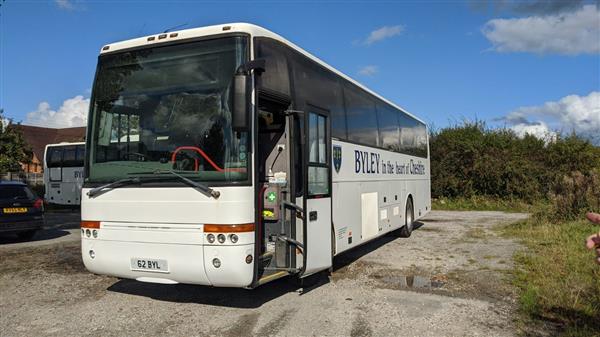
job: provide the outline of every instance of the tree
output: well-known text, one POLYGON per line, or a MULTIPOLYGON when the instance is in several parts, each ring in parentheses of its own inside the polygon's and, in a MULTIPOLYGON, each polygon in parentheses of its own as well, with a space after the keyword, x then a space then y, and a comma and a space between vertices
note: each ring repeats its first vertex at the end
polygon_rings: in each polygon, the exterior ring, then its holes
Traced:
POLYGON ((32 151, 26 143, 20 131, 15 127, 11 120, 4 117, 3 109, 0 109, 0 174, 11 172, 16 172, 22 170, 20 163, 27 163, 31 161, 32 151))

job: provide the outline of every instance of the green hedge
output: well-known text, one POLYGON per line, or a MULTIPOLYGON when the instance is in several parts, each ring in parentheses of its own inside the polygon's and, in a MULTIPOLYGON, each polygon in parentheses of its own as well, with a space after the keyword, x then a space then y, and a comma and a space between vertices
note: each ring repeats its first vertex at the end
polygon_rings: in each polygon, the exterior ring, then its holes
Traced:
POLYGON ((588 141, 573 134, 566 136, 558 136, 549 143, 530 135, 520 139, 512 130, 504 128, 498 129, 489 128, 482 122, 466 122, 462 124, 434 131, 430 135, 432 194, 433 198, 468 198, 480 196, 504 199, 516 199, 531 203, 542 200, 570 202, 580 209, 592 208, 600 196, 598 178, 600 174, 600 147, 596 147, 588 141), (586 193, 587 199, 565 196, 561 193, 586 193), (573 184, 586 185, 577 187, 573 184))

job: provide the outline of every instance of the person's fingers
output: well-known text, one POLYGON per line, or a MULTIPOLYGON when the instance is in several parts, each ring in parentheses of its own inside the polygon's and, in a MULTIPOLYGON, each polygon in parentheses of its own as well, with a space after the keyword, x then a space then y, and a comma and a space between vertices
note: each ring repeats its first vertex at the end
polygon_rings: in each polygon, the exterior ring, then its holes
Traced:
POLYGON ((587 219, 592 222, 600 224, 600 214, 592 212, 590 212, 586 214, 587 219))
POLYGON ((595 247, 600 247, 600 236, 597 234, 592 234, 594 235, 590 235, 586 240, 586 246, 588 249, 592 249, 595 247))

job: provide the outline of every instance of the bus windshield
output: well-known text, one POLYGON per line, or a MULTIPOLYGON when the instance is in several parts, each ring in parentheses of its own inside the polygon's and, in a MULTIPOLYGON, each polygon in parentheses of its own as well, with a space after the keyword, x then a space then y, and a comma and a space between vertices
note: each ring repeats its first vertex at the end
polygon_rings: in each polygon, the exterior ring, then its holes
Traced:
POLYGON ((89 157, 89 182, 108 182, 132 176, 141 171, 156 171, 157 175, 172 176, 162 172, 175 171, 189 179, 217 184, 248 180, 248 134, 234 131, 231 126, 231 115, 233 100, 233 77, 237 68, 247 60, 247 37, 227 37, 109 54, 100 57, 94 90, 91 111, 91 131, 89 157))

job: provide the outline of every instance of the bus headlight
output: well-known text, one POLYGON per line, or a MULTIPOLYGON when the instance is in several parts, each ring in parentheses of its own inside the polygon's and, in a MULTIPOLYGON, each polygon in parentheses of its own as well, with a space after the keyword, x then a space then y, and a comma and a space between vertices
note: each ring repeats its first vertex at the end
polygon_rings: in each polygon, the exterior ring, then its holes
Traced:
POLYGON ((218 242, 220 243, 224 243, 226 239, 226 238, 224 234, 219 234, 217 237, 218 242))
POLYGON ((231 242, 235 244, 236 243, 237 243, 239 239, 237 235, 235 234, 231 234, 229 237, 231 242))
POLYGON ((98 236, 98 232, 97 230, 93 230, 92 232, 92 236, 95 238, 99 237, 98 236))
POLYGON ((207 237, 207 241, 210 243, 214 243, 215 239, 215 236, 212 234, 208 234, 207 237))
POLYGON ((88 237, 88 239, 91 235, 91 231, 88 229, 86 229, 85 234, 86 232, 86 237, 88 237))

